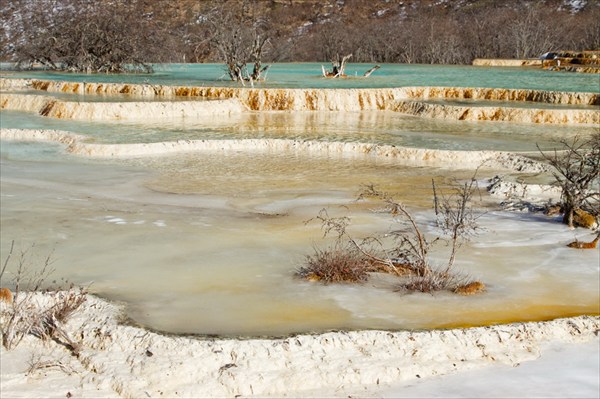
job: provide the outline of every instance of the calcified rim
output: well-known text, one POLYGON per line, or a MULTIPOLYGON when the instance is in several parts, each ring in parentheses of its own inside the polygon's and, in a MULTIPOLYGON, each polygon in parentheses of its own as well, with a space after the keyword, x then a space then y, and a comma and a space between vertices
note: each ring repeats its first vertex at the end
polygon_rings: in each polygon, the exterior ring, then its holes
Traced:
POLYGON ((301 153, 313 156, 382 158, 410 166, 426 166, 443 167, 449 169, 472 169, 476 168, 517 170, 521 171, 538 172, 545 170, 544 166, 540 163, 515 153, 495 151, 458 151, 425 149, 352 142, 329 142, 282 139, 205 140, 185 140, 150 143, 120 144, 106 144, 86 143, 87 137, 69 132, 52 130, 0 129, 0 138, 4 140, 21 141, 47 141, 65 144, 67 152, 81 156, 97 158, 126 158, 167 155, 185 152, 215 151, 222 152, 239 152, 239 151, 268 153, 272 152, 280 154, 286 152, 301 153))
MULTIPOLYGON (((121 323, 123 308, 89 294, 87 299, 64 327, 69 336, 79 338, 78 359, 97 386, 119 386, 119 394, 124 397, 142 397, 159 391, 165 397, 189 397, 280 396, 286 393, 313 390, 326 395, 356 393, 356 389, 376 388, 380 385, 395 383, 479 368, 496 363, 515 366, 524 361, 536 359, 549 343, 572 343, 593 341, 600 327, 600 316, 582 316, 543 322, 529 322, 460 329, 421 331, 344 331, 310 335, 304 334, 278 339, 232 339, 167 336, 121 323)), ((40 306, 51 306, 44 294, 35 294, 33 300, 40 306)))
MULTIPOLYGON (((1 109, 31 112, 47 117, 67 119, 100 121, 111 120, 145 121, 150 120, 180 120, 184 118, 202 118, 210 116, 225 116, 249 112, 248 99, 231 98, 200 102, 196 101, 128 102, 86 102, 64 101, 48 96, 16 94, 4 94, 0 103, 1 109)), ((412 101, 374 100, 385 105, 386 110, 422 117, 443 119, 477 121, 498 121, 518 123, 573 124, 583 124, 596 125, 600 123, 600 114, 597 110, 583 109, 545 109, 496 106, 454 105, 412 101)), ((337 110, 352 111, 370 109, 364 102, 355 104, 351 96, 336 95, 329 99, 324 98, 321 105, 337 110)), ((264 98, 265 107, 279 107, 279 103, 271 104, 272 99, 264 98)), ((293 102, 288 104, 291 108, 295 106, 293 102)))
POLYGON ((600 105, 600 93, 592 92, 569 92, 522 89, 451 87, 427 87, 367 88, 280 88, 243 88, 221 87, 175 86, 153 84, 97 83, 28 79, 0 78, 0 90, 26 88, 51 92, 61 92, 81 94, 130 94, 143 97, 173 97, 177 96, 219 98, 239 98, 245 105, 254 110, 280 109, 295 110, 332 110, 336 107, 326 100, 335 93, 346 93, 352 106, 357 109, 386 109, 387 105, 399 100, 426 99, 463 99, 509 101, 525 101, 555 104, 588 105, 600 105))

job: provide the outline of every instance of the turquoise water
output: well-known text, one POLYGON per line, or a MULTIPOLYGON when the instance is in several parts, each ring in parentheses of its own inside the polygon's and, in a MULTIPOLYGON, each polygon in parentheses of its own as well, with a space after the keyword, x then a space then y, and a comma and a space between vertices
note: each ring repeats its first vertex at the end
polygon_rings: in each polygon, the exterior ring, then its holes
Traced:
MULTIPOLYGON (((531 68, 458 66, 438 65, 385 64, 368 78, 363 78, 362 74, 370 68, 372 64, 348 64, 347 69, 348 78, 340 79, 328 79, 321 76, 321 63, 284 63, 272 65, 266 76, 266 81, 256 84, 256 87, 317 88, 373 88, 413 86, 485 87, 490 88, 513 88, 561 91, 600 92, 600 77, 596 74, 564 73, 531 68)), ((2 76, 74 81, 101 82, 144 83, 191 86, 240 86, 228 80, 222 64, 159 64, 152 75, 138 74, 109 75, 105 74, 78 74, 41 71, 29 72, 15 72, 3 71, 2 76)))
POLYGON ((377 111, 354 113, 322 113, 308 112, 302 113, 272 112, 232 115, 226 118, 216 117, 148 122, 95 122, 55 119, 18 111, 1 111, 0 116, 0 126, 7 128, 64 130, 88 136, 91 142, 110 144, 145 143, 182 140, 239 139, 284 139, 370 143, 421 148, 462 150, 537 151, 538 144, 541 148, 555 148, 557 139, 583 134, 591 134, 597 129, 592 126, 575 126, 561 125, 552 127, 536 124, 519 124, 499 122, 471 122, 421 118, 392 112, 377 111))

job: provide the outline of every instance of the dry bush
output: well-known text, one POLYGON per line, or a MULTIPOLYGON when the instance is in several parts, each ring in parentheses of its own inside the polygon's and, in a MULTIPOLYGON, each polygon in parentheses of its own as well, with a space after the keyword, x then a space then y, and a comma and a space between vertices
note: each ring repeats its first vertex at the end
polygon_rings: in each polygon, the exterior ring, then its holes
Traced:
POLYGON ((331 248, 325 249, 314 248, 314 254, 306 256, 305 265, 298 269, 297 274, 300 277, 312 281, 320 281, 324 283, 355 282, 365 282, 368 278, 368 273, 373 269, 368 259, 354 247, 343 243, 339 243, 331 248))
POLYGON ((463 294, 469 294, 481 291, 484 287, 483 283, 474 281, 469 277, 453 270, 458 248, 477 231, 477 217, 472 209, 472 200, 476 188, 475 180, 454 187, 454 191, 448 194, 439 194, 434 186, 434 205, 440 234, 431 241, 426 236, 412 214, 400 203, 388 194, 378 190, 372 185, 365 186, 359 196, 359 200, 374 198, 384 205, 376 211, 391 214, 395 228, 378 237, 372 236, 357 240, 349 231, 350 217, 330 217, 326 210, 321 210, 317 216, 309 221, 316 220, 320 222, 325 236, 334 234, 335 242, 330 248, 323 250, 316 248, 313 255, 307 256, 306 263, 297 273, 302 278, 330 283, 343 281, 352 282, 366 281, 370 272, 382 272, 392 274, 400 278, 397 290, 408 291, 431 292, 445 290, 463 294), (445 242, 451 248, 446 265, 441 267, 434 267, 429 258, 429 253, 433 245, 445 242))
POLYGON ((563 222, 574 228, 574 217, 578 210, 583 209, 596 216, 600 213, 600 133, 596 133, 587 139, 576 137, 571 140, 564 139, 559 141, 560 149, 555 149, 551 152, 545 152, 538 148, 544 159, 552 166, 555 182, 561 189, 561 210, 564 214, 563 222))
MULTIPOLYGON (((0 308, 0 332, 3 346, 7 349, 11 349, 17 346, 25 336, 30 334, 44 340, 52 339, 66 347, 74 353, 78 352, 78 344, 74 342, 64 328, 64 324, 75 310, 77 310, 86 299, 86 289, 71 287, 65 290, 58 289, 51 291, 43 289, 46 281, 53 270, 50 269, 51 257, 46 258, 41 269, 36 272, 31 272, 32 266, 30 262, 32 247, 21 252, 16 260, 17 265, 13 280, 14 286, 14 295, 12 303, 3 303, 0 308), (43 291, 44 297, 39 296, 43 291)), ((13 258, 14 246, 14 240, 0 272, 0 280, 3 276, 13 258)))

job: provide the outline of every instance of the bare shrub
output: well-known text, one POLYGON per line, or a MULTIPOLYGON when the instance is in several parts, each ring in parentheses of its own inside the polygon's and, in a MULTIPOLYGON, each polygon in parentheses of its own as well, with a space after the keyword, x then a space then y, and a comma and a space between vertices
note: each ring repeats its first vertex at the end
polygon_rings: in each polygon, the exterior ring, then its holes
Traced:
POLYGON ((338 243, 330 248, 324 249, 314 248, 314 254, 306 256, 305 265, 297 270, 297 275, 302 278, 312 281, 320 281, 324 283, 353 282, 365 282, 368 278, 368 273, 372 270, 372 266, 365 256, 353 246, 342 243, 338 243))
POLYGON ((552 166, 555 182, 561 189, 561 210, 564 214, 562 222, 574 228, 574 217, 578 210, 584 209, 596 217, 600 212, 600 133, 596 133, 588 139, 577 137, 571 140, 564 139, 559 141, 560 149, 555 149, 551 152, 545 152, 538 148, 544 159, 552 166))
POLYGON ((449 272, 452 267, 453 267, 458 249, 476 233, 478 228, 477 220, 480 215, 476 215, 472 210, 471 206, 476 187, 476 182, 474 178, 469 181, 454 187, 450 194, 438 193, 435 185, 435 181, 431 181, 434 193, 434 207, 438 225, 451 248, 451 252, 448 261, 445 272, 449 272))
POLYGON ((316 220, 320 222, 325 236, 334 234, 335 242, 329 249, 322 250, 315 247, 315 253, 307 258, 306 263, 296 274, 306 279, 326 282, 351 281, 366 281, 370 272, 382 272, 392 274, 402 279, 397 289, 409 291, 431 292, 445 290, 463 294, 469 294, 481 291, 485 286, 480 282, 474 281, 468 276, 453 270, 457 252, 461 245, 477 232, 477 217, 472 209, 472 201, 476 186, 474 178, 471 181, 457 186, 448 194, 439 193, 434 184, 434 204, 440 234, 430 241, 423 232, 413 215, 407 210, 405 206, 386 193, 378 190, 372 185, 365 186, 360 193, 358 200, 373 198, 382 202, 384 206, 376 211, 391 214, 395 227, 381 236, 368 236, 359 240, 349 233, 350 217, 330 217, 326 210, 321 210, 318 216, 308 221, 316 220), (445 242, 451 248, 446 266, 435 267, 428 257, 433 244, 445 242))
MULTIPOLYGON (((64 324, 75 310, 77 310, 86 299, 86 290, 71 286, 65 290, 44 290, 43 288, 47 279, 52 272, 51 265, 51 256, 47 256, 40 271, 31 272, 32 266, 30 262, 32 247, 22 250, 16 260, 17 264, 13 279, 14 287, 14 298, 11 304, 3 304, 0 308, 0 330, 3 346, 7 349, 11 349, 17 346, 25 336, 30 334, 44 340, 52 339, 66 347, 74 353, 78 352, 79 345, 71 338, 64 328, 64 324), (39 296, 43 291, 44 297, 39 296)), ((5 273, 8 265, 13 260, 14 244, 13 240, 9 253, 6 258, 0 276, 0 280, 5 273)))

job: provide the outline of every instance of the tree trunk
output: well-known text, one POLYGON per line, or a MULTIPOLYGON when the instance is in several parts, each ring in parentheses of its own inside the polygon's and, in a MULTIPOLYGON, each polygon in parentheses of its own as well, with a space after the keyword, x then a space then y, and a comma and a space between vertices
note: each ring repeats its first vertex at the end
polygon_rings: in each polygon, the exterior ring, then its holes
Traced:
POLYGON ((368 77, 375 71, 379 69, 380 69, 380 65, 376 65, 370 69, 362 76, 367 77, 368 77))
POLYGON ((332 71, 325 71, 323 66, 322 69, 324 76, 329 77, 336 78, 341 77, 345 77, 345 67, 348 59, 352 57, 352 53, 341 58, 337 53, 336 59, 332 61, 332 71))

